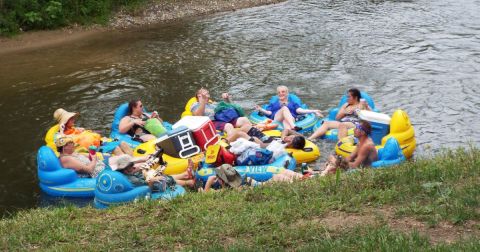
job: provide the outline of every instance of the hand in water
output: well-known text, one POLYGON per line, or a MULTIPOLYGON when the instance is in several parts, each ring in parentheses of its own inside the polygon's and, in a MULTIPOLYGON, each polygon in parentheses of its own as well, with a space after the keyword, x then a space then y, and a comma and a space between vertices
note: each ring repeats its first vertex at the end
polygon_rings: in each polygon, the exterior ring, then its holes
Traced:
POLYGON ((260 111, 261 110, 261 106, 257 105, 255 105, 254 108, 256 111, 260 111))
POLYGON ((324 117, 324 116, 321 112, 320 110, 314 110, 315 115, 319 117, 324 117))

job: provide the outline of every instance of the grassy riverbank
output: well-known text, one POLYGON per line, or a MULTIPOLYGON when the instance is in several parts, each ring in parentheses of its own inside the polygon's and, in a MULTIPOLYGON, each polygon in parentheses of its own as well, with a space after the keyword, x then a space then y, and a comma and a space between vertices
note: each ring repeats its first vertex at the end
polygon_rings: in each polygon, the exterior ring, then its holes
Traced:
POLYGON ((291 184, 277 184, 239 192, 229 191, 205 194, 192 193, 170 202, 143 202, 101 211, 90 208, 79 209, 74 207, 22 211, 15 216, 0 221, 0 249, 38 249, 77 250, 82 247, 89 250, 130 249, 188 250, 247 249, 328 250, 332 249, 353 251, 392 250, 410 251, 432 249, 443 251, 455 249, 467 251, 480 250, 480 207, 480 149, 446 151, 429 159, 423 159, 391 169, 373 170, 324 178, 317 178, 291 184))

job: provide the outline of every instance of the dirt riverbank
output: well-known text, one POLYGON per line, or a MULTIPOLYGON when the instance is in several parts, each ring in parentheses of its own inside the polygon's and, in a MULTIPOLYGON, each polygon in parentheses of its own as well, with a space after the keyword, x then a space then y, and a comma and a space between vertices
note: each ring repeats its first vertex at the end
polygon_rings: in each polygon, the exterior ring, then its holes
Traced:
POLYGON ((221 12, 234 11, 240 9, 283 2, 285 0, 182 0, 180 1, 153 1, 141 9, 131 12, 121 11, 115 15, 107 26, 94 25, 89 27, 83 27, 75 26, 49 31, 38 31, 26 32, 11 38, 4 38, 0 37, 0 54, 10 53, 27 50, 33 50, 54 45, 71 42, 77 40, 84 39, 94 34, 113 29, 125 29, 135 27, 160 23, 183 18, 201 16, 221 12))

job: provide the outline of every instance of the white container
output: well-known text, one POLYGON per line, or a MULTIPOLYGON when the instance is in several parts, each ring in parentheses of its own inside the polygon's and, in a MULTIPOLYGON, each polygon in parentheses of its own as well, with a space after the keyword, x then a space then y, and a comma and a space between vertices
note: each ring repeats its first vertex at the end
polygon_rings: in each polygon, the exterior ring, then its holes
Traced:
POLYGON ((391 117, 385 114, 366 110, 361 110, 359 113, 359 118, 366 121, 370 122, 372 130, 371 134, 370 135, 372 139, 376 145, 380 145, 381 143, 382 138, 388 134, 389 132, 389 128, 391 120, 391 117))

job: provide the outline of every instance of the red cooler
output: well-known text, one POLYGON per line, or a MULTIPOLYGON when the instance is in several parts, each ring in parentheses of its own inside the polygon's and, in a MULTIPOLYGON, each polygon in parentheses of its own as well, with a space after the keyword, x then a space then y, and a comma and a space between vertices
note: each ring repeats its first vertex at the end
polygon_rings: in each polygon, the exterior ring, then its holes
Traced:
POLYGON ((179 127, 184 126, 188 127, 192 132, 193 137, 197 145, 204 151, 206 150, 208 146, 216 144, 219 140, 215 127, 212 121, 208 117, 204 116, 185 116, 179 121, 173 125, 173 130, 179 127))

